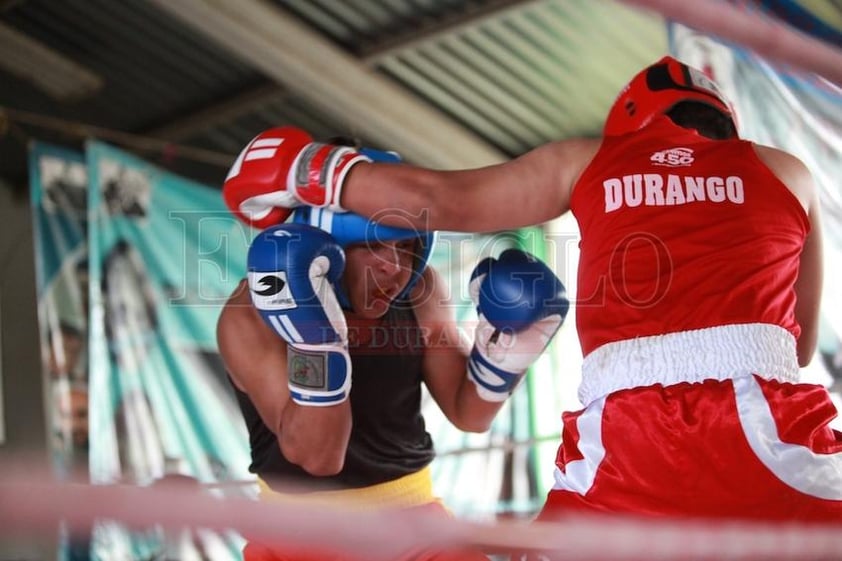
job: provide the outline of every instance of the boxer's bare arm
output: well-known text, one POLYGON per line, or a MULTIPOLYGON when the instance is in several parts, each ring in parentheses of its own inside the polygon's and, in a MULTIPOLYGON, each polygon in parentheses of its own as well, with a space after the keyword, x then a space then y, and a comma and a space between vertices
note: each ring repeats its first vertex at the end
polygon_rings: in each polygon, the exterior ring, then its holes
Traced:
POLYGON ((815 351, 818 338, 818 328, 823 276, 822 237, 819 197, 810 171, 798 158, 786 152, 774 148, 756 145, 755 150, 760 158, 793 194, 805 210, 810 221, 810 230, 800 257, 799 274, 795 287, 797 300, 796 305, 796 318, 801 328, 801 334, 797 342, 798 364, 803 367, 809 363, 815 351))
POLYGON ((517 228, 546 222, 568 211, 573 186, 600 146, 599 139, 573 139, 546 144, 506 163, 471 170, 451 171, 436 171, 407 165, 379 164, 360 164, 351 169, 343 189, 342 205, 349 210, 368 216, 376 215, 378 220, 404 226, 408 216, 416 227, 433 230, 486 232, 517 228), (396 209, 395 218, 389 218, 388 209, 396 209))
POLYGON ((315 408, 299 406, 290 399, 287 368, 287 344, 263 322, 250 300, 247 283, 243 281, 237 287, 223 309, 217 327, 217 338, 220 354, 233 383, 241 391, 248 395, 264 424, 275 433, 280 448, 288 459, 313 475, 332 475, 342 468, 351 427, 350 404, 346 402, 332 407, 315 408))

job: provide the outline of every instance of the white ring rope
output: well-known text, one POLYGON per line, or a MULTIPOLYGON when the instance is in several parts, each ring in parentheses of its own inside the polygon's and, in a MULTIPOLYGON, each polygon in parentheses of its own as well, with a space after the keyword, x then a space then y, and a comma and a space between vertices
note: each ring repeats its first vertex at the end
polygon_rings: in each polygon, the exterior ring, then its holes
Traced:
POLYGON ((0 470, 0 535, 17 535, 28 532, 55 532, 57 521, 64 520, 70 528, 87 529, 97 520, 113 519, 137 529, 153 526, 168 528, 198 527, 217 530, 234 529, 266 543, 317 544, 363 555, 368 559, 389 559, 416 548, 446 548, 456 546, 478 546, 490 551, 542 550, 555 552, 568 559, 630 559, 667 560, 678 558, 690 560, 759 559, 771 560, 837 558, 842 550, 842 524, 760 523, 729 521, 676 521, 595 516, 572 517, 558 524, 517 522, 483 523, 447 519, 408 511, 365 511, 301 504, 289 505, 236 498, 220 499, 202 492, 200 486, 175 484, 141 487, 61 483, 33 475, 36 471, 0 470))
POLYGON ((649 8, 660 13, 664 16, 706 33, 740 44, 770 60, 788 64, 798 68, 818 74, 842 87, 842 51, 825 42, 802 33, 786 24, 776 22, 739 9, 721 0, 621 0, 627 4, 649 8))

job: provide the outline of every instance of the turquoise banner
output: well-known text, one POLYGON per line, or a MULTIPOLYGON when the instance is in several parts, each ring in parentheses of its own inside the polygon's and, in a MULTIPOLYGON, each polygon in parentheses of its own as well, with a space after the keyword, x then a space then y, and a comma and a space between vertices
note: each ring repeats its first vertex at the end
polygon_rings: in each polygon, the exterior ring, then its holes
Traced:
MULTIPOLYGON (((248 471, 250 459, 245 427, 216 349, 215 328, 222 305, 241 277, 250 232, 233 219, 222 203, 219 191, 172 175, 113 147, 94 142, 87 145, 90 273, 90 474, 93 483, 151 485, 168 478, 188 476, 229 493, 247 495, 253 492, 248 471)), ((95 559, 133 559, 166 558, 239 559, 241 543, 239 537, 196 531, 172 536, 153 528, 143 534, 130 534, 114 523, 96 527, 91 552, 95 559)))
POLYGON ((87 275, 88 266, 87 243, 87 194, 88 180, 84 157, 80 153, 41 143, 33 143, 29 155, 31 186, 30 190, 35 238, 35 259, 41 355, 49 401, 48 414, 51 431, 51 449, 55 468, 61 477, 86 467, 88 459, 88 379, 86 346, 87 336, 87 275))

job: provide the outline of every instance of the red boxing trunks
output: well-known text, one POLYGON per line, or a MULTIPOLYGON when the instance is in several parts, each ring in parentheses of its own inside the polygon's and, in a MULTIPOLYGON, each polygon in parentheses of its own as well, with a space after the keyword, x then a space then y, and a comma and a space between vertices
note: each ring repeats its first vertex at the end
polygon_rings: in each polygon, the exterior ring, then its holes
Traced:
POLYGON ((589 354, 583 367, 582 400, 586 408, 563 416, 563 441, 558 453, 554 485, 539 519, 548 520, 580 511, 681 517, 743 518, 761 520, 842 521, 842 436, 828 425, 838 414, 824 386, 797 383, 798 369, 794 359, 794 338, 780 327, 758 324, 719 327, 609 344, 589 354))

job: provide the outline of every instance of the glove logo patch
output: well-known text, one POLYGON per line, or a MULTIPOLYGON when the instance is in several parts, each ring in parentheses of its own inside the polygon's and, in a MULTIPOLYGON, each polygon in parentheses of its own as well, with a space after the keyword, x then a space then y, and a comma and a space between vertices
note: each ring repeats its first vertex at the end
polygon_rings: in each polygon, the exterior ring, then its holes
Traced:
POLYGON ((312 389, 326 389, 326 357, 322 354, 314 354, 304 353, 297 349, 293 350, 289 353, 288 369, 289 383, 294 386, 312 389))
POLYGON ((270 311, 287 310, 296 308, 297 304, 292 294, 284 271, 276 272, 249 272, 248 277, 250 290, 253 303, 258 310, 270 311))
POLYGON ((285 280, 277 276, 272 275, 268 275, 261 278, 258 282, 259 285, 267 287, 264 289, 259 291, 255 291, 256 294, 263 296, 272 296, 281 292, 286 285, 285 280))

